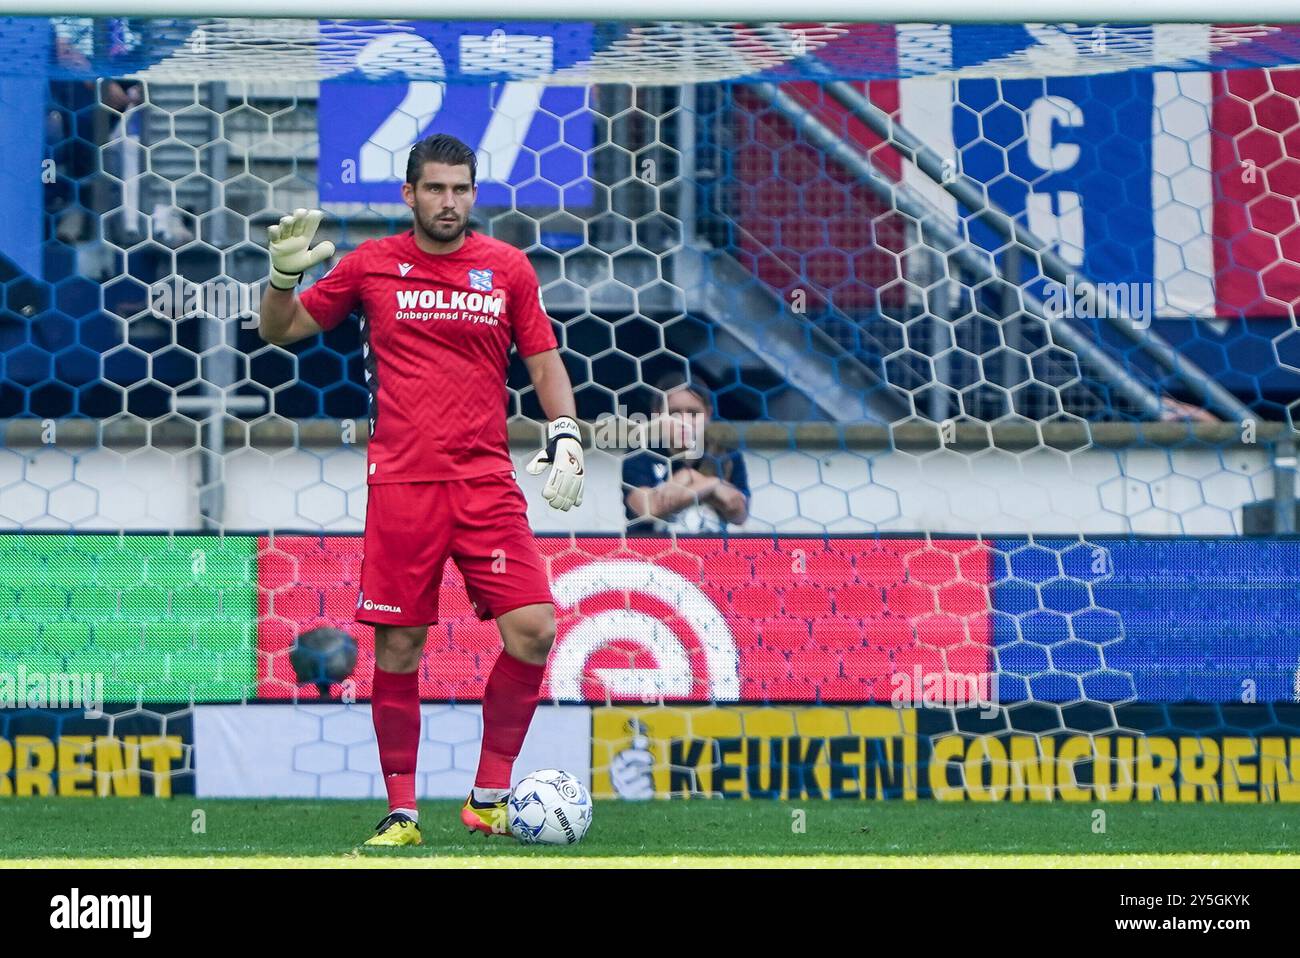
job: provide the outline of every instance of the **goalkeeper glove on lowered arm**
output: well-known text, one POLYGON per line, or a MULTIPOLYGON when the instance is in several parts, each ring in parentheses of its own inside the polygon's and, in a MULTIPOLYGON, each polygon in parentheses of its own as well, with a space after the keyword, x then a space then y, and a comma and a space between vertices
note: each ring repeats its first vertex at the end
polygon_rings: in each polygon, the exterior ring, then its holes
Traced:
POLYGON ((576 421, 568 417, 562 417, 548 423, 546 448, 539 452, 526 466, 526 471, 531 475, 539 475, 550 465, 551 471, 542 493, 544 499, 555 509, 566 511, 582 503, 585 474, 581 437, 576 421))
POLYGON ((311 249, 310 245, 325 214, 320 210, 308 210, 299 208, 292 214, 282 217, 279 223, 268 228, 269 250, 271 265, 270 283, 274 288, 284 291, 293 290, 305 271, 331 258, 335 252, 334 243, 325 240, 311 249))

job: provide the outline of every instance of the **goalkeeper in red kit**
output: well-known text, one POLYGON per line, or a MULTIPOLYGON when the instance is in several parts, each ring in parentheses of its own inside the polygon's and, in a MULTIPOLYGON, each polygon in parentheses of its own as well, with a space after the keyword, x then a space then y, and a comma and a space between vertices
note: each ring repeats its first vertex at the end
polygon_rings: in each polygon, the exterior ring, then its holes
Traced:
POLYGON ((554 509, 567 510, 583 501, 584 462, 572 388, 542 303, 536 274, 523 251, 467 228, 477 192, 475 153, 452 135, 435 135, 416 143, 409 156, 402 197, 413 212, 412 230, 360 244, 300 297, 293 292, 304 271, 334 256, 332 243, 311 244, 323 212, 298 210, 268 230, 272 275, 261 305, 260 334, 268 342, 284 345, 335 327, 359 310, 365 374, 371 400, 367 514, 356 620, 374 626, 375 652, 372 711, 390 810, 367 845, 421 844, 414 779, 420 734, 418 670, 429 626, 437 622, 440 578, 447 558, 456 561, 479 619, 496 619, 504 647, 488 676, 482 704, 483 743, 475 784, 460 814, 469 829, 506 835, 505 806, 514 764, 537 706, 544 669, 555 634, 554 606, 545 567, 531 532, 508 450, 506 415, 508 356, 517 346, 549 422, 545 448, 527 465, 530 475, 551 469, 542 495, 554 509))

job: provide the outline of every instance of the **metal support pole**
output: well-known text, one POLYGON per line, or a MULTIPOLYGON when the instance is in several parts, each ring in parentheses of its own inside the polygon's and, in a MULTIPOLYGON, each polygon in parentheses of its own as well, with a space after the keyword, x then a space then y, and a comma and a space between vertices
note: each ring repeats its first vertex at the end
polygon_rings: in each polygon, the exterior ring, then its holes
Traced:
POLYGON ((1277 441, 1273 446, 1274 510, 1274 533, 1278 535, 1292 535, 1296 533, 1296 442, 1293 434, 1277 441))
MULTIPOLYGON (((224 469, 226 448, 224 424, 226 391, 235 381, 234 358, 226 341, 227 326, 232 317, 202 315, 201 350, 212 358, 208 373, 202 381, 203 400, 202 453, 200 458, 199 509, 204 530, 219 531, 224 521, 225 481, 224 469)), ((211 137, 213 143, 210 208, 220 209, 222 185, 226 177, 227 149, 221 138, 220 123, 227 106, 227 95, 224 83, 212 83, 209 87, 209 106, 213 115, 211 137)), ((214 217, 212 241, 222 252, 223 265, 225 240, 224 222, 222 217, 214 217)), ((236 328, 239 319, 232 318, 236 328)))
POLYGON ((696 90, 694 84, 682 84, 678 92, 678 121, 677 125, 679 157, 677 204, 677 215, 681 225, 680 244, 689 245, 696 243, 697 232, 696 191, 696 125, 698 120, 696 110, 696 90))
POLYGON ((1019 344, 1018 327, 1020 314, 1019 301, 1022 294, 1021 287, 1022 276, 1020 251, 1012 246, 1003 253, 1002 272, 1008 283, 1003 288, 1001 313, 998 328, 1001 337, 1000 346, 1002 353, 1000 367, 1001 385, 1008 390, 1008 412, 1014 412, 1013 403, 1010 397, 1010 387, 1014 385, 1018 371, 1013 353, 1019 344))

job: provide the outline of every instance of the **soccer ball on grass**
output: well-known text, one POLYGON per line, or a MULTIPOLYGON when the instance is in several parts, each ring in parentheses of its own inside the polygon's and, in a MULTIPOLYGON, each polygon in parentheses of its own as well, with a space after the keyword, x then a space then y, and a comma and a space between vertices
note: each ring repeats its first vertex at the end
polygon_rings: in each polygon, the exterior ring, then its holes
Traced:
POLYGON ((554 768, 533 772, 515 785, 508 800, 509 827, 513 835, 523 844, 571 845, 580 842, 590 826, 593 809, 588 791, 578 779, 566 772, 554 768))

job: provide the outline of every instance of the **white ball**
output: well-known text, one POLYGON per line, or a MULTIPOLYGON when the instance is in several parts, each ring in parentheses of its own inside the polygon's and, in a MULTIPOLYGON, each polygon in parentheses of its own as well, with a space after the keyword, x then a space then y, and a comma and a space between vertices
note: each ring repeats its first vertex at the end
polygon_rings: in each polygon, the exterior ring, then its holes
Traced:
POLYGON ((514 787, 508 800, 509 825, 512 833, 522 844, 574 845, 584 837, 592 820, 593 807, 588 791, 578 779, 566 772, 554 769, 543 769, 528 775, 514 787))

